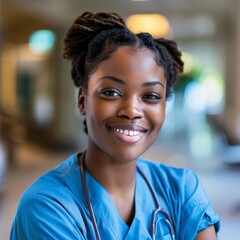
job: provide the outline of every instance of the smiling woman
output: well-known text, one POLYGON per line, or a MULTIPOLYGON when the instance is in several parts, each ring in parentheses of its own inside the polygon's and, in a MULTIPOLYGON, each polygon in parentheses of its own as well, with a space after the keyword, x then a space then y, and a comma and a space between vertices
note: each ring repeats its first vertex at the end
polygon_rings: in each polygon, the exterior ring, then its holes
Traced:
POLYGON ((165 118, 165 109, 166 101, 171 95, 173 86, 183 68, 181 54, 175 42, 161 38, 156 39, 147 33, 134 34, 128 29, 120 16, 114 13, 100 13, 94 14, 87 12, 77 18, 67 32, 64 41, 63 56, 72 61, 72 78, 75 84, 79 88, 78 101, 79 113, 85 116, 88 135, 88 146, 84 152, 75 154, 39 179, 23 194, 11 231, 11 239, 145 239, 177 239, 182 240, 199 239, 214 240, 219 227, 219 217, 214 212, 197 177, 191 170, 171 167, 160 163, 155 163, 143 160, 140 156, 154 143, 159 133, 165 118))
MULTIPOLYGON (((88 88, 87 93, 81 92, 79 96, 79 107, 86 118, 89 136, 88 152, 97 152, 91 149, 101 148, 101 152, 108 153, 113 160, 124 161, 134 160, 149 148, 156 138, 164 120, 165 110, 166 81, 163 68, 158 65, 154 59, 154 55, 149 49, 138 49, 133 47, 123 46, 112 53, 110 58, 100 62, 96 70, 90 77, 88 81, 88 88)), ((97 156, 91 156, 90 159, 98 159, 100 153, 98 151, 97 156)))

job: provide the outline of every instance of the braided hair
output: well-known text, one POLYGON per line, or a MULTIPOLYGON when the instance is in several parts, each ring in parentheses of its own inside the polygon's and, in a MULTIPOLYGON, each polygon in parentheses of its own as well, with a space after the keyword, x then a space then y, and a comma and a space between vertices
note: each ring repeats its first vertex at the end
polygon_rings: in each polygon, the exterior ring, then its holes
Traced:
POLYGON ((164 68, 165 76, 167 81, 166 96, 167 100, 171 96, 174 83, 176 83, 178 78, 178 74, 183 71, 183 62, 181 59, 181 53, 177 47, 176 42, 162 38, 154 38, 148 33, 144 33, 134 34, 128 29, 123 19, 117 13, 108 13, 100 12, 95 14, 88 12, 86 12, 77 17, 66 33, 63 46, 63 57, 72 61, 72 68, 71 73, 74 84, 78 87, 82 87, 87 90, 89 76, 94 73, 101 61, 108 59, 113 52, 122 46, 128 46, 138 48, 146 48, 153 52, 155 56, 157 64, 164 68))

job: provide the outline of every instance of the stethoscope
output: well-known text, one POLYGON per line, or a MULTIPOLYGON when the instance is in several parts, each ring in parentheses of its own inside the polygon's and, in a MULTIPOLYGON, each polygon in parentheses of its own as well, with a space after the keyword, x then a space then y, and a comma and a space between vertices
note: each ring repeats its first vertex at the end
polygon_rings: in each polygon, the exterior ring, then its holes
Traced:
MULTIPOLYGON (((156 225, 158 221, 155 221, 156 217, 158 213, 161 213, 167 218, 163 220, 165 220, 169 228, 172 240, 175 240, 175 231, 173 225, 173 223, 171 217, 167 211, 162 208, 158 200, 155 192, 152 186, 145 175, 141 169, 137 166, 138 171, 144 179, 148 186, 154 199, 156 206, 156 208, 152 215, 151 230, 152 235, 152 239, 155 240, 156 238, 156 225)), ((82 157, 79 157, 79 161, 81 177, 85 195, 87 201, 88 207, 91 217, 92 222, 97 240, 101 240, 101 239, 98 227, 96 221, 92 205, 90 198, 86 181, 85 172, 85 164, 84 160, 85 154, 84 152, 82 157)))

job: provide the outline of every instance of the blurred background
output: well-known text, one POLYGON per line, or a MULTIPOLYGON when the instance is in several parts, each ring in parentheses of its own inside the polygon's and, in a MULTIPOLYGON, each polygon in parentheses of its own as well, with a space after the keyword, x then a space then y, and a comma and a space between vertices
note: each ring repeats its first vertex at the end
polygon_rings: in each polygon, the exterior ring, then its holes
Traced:
POLYGON ((83 131, 82 120, 78 113, 76 102, 77 90, 73 86, 70 75, 70 63, 61 57, 62 42, 65 32, 74 19, 84 11, 96 12, 100 11, 117 12, 126 20, 129 27, 134 31, 151 31, 154 36, 171 38, 177 41, 185 62, 185 70, 176 86, 174 95, 167 105, 167 115, 162 131, 156 142, 144 155, 148 159, 179 167, 191 168, 196 172, 205 188, 215 210, 221 217, 221 230, 219 234, 219 240, 240 239, 240 81, 240 0, 124 0, 119 1, 101 0, 0 0, 0 239, 7 240, 21 194, 35 179, 64 160, 72 153, 83 150, 86 146, 86 137, 83 131))

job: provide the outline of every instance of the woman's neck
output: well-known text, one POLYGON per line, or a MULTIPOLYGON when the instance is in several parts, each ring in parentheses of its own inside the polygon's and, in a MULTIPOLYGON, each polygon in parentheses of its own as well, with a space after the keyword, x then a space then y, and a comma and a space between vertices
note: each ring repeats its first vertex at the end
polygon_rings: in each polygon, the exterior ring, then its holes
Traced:
POLYGON ((118 160, 112 158, 104 154, 95 154, 90 151, 86 151, 84 158, 86 168, 89 172, 97 181, 101 183, 108 192, 115 197, 124 195, 129 196, 129 192, 132 192, 135 187, 136 171, 136 160, 132 160, 127 162, 122 162, 118 160))
POLYGON ((134 202, 135 196, 136 170, 136 161, 122 162, 114 160, 108 157, 104 156, 100 154, 91 154, 91 151, 87 151, 82 155, 85 167, 88 171, 106 190, 110 195, 120 215, 125 222, 130 226, 135 214, 135 206, 134 202))

